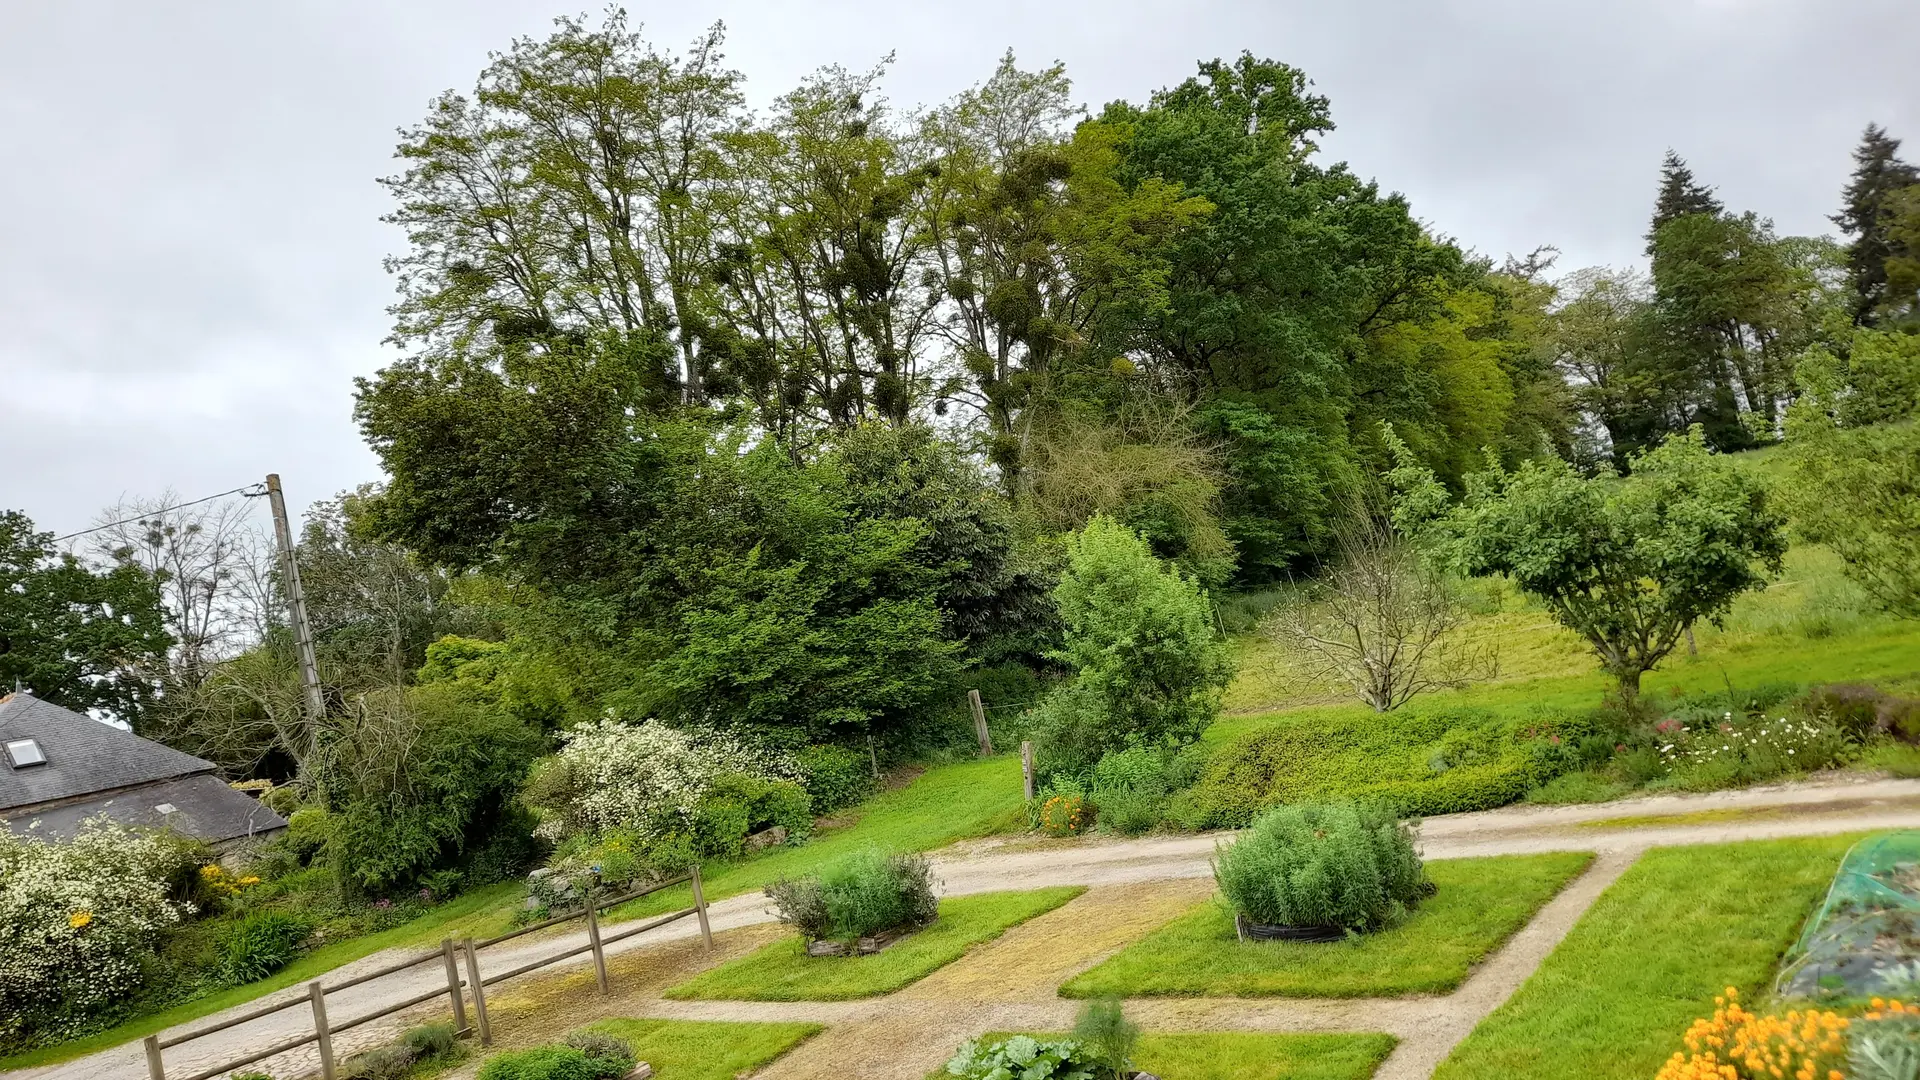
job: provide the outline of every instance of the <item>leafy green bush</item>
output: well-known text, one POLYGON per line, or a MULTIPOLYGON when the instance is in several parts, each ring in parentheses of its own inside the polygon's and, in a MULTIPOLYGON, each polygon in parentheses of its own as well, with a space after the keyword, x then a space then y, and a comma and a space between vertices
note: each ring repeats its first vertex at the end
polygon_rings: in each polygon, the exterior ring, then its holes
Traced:
POLYGON ((374 1047, 351 1056, 344 1062, 342 1071, 348 1080, 403 1080, 412 1070, 417 1056, 405 1045, 390 1044, 374 1047))
POLYGON ((1100 828, 1125 835, 1137 835, 1149 831, 1163 821, 1170 796, 1193 783, 1206 759, 1203 746, 1197 744, 1176 752, 1169 748, 1132 747, 1107 753, 1095 765, 1085 789, 1096 810, 1100 828))
POLYGON ((1525 719, 1477 709, 1408 707, 1387 723, 1357 709, 1293 715, 1239 736, 1214 751, 1193 787, 1172 798, 1166 817, 1190 828, 1242 827, 1268 807, 1285 803, 1350 799, 1379 804, 1405 816, 1419 816, 1495 808, 1520 800, 1533 788, 1582 765, 1580 745, 1595 734, 1587 717, 1539 712, 1525 719))
POLYGON ((1071 1037, 1086 1049, 1087 1055, 1113 1080, 1127 1080, 1132 1074, 1132 1053, 1139 1040, 1140 1029, 1125 1018, 1121 1003, 1115 999, 1097 999, 1088 1002, 1080 1011, 1071 1037))
POLYGON ((324 808, 317 806, 306 806, 295 811, 287 820, 287 830, 281 841, 304 866, 324 849, 332 833, 333 821, 324 808))
POLYGON ((803 838, 812 830, 812 805, 808 793, 795 782, 731 772, 716 778, 695 807, 693 832, 699 854, 735 858, 742 853, 747 835, 774 826, 784 826, 793 840, 803 838))
POLYGON ((968 1080, 1074 1080, 1104 1080, 1099 1064, 1085 1047, 1070 1039, 1037 1040, 1029 1036, 1019 1035, 998 1043, 984 1044, 977 1040, 965 1042, 945 1066, 946 1074, 968 1080))
POLYGON ((459 1045, 457 1031, 449 1021, 415 1026, 405 1031, 398 1043, 407 1048, 418 1060, 436 1058, 449 1053, 459 1045))
POLYGON ((774 900, 780 918, 812 940, 849 941, 889 930, 919 927, 934 921, 938 911, 928 859, 920 855, 886 855, 874 849, 847 856, 822 868, 816 876, 797 879, 782 879, 766 887, 766 895, 774 900))
POLYGON ((227 930, 217 946, 218 968, 221 979, 235 985, 256 981, 277 972, 299 956, 302 944, 311 932, 311 926, 302 919, 276 910, 257 910, 246 915, 227 930))
POLYGON ((437 683, 365 695, 360 703, 368 718, 332 747, 325 783, 337 808, 327 844, 328 860, 343 884, 375 893, 409 887, 428 871, 452 865, 504 829, 518 828, 526 821, 511 808, 528 766, 545 744, 541 732, 487 702, 469 688, 456 683, 437 683), (392 753, 393 742, 404 739, 410 747, 406 754, 392 753))
POLYGON ((837 745, 821 744, 808 747, 795 754, 795 764, 801 776, 801 783, 812 800, 812 813, 825 815, 860 802, 873 792, 875 781, 867 752, 837 745))
POLYGON ((616 1080, 627 1070, 624 1066, 614 1069, 607 1059, 594 1057, 574 1047, 556 1045, 500 1054, 487 1062, 479 1071, 478 1080, 616 1080))
POLYGON ((1235 910, 1255 923, 1308 927, 1338 927, 1354 931, 1376 930, 1397 921, 1432 890, 1414 846, 1412 831, 1388 812, 1374 807, 1342 803, 1288 805, 1263 814, 1237 841, 1219 850, 1214 873, 1224 896, 1235 910))
POLYGON ((632 1068, 636 1060, 636 1055, 632 1047, 625 1041, 610 1035, 589 1031, 578 1031, 568 1034, 563 1041, 563 1045, 580 1051, 615 1076, 622 1075, 632 1068))
POLYGON ((1042 747, 1047 772, 1085 772, 1107 752, 1134 746, 1179 746, 1195 741, 1217 714, 1220 692, 1232 674, 1232 663, 1215 629, 1205 592, 1191 579, 1161 562, 1135 532, 1104 516, 1096 516, 1068 542, 1068 566, 1053 594, 1062 619, 1064 647, 1051 657, 1075 670, 1072 682, 1051 692, 1030 718, 1042 747))

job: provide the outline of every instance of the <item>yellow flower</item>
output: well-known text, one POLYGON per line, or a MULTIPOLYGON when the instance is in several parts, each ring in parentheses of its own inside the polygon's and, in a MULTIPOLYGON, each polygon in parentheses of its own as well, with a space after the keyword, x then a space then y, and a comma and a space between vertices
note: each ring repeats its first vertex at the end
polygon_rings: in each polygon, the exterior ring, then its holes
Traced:
POLYGON ((86 910, 81 910, 72 913, 69 918, 70 927, 77 930, 85 927, 93 921, 93 916, 91 912, 86 910))
POLYGON ((238 879, 237 884, 241 886, 247 886, 256 885, 260 883, 262 879, 257 876, 249 875, 238 879))

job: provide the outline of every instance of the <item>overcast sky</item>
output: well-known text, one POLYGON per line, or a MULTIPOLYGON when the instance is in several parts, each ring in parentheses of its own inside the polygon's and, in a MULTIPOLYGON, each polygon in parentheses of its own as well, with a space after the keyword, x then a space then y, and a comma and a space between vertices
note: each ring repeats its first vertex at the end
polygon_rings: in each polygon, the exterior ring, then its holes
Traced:
MULTIPOLYGON (((390 172, 395 128, 415 122, 438 90, 470 88, 489 50, 545 29, 566 7, 501 0, 331 0, 321 3, 6 0, 0 10, 0 503, 60 533, 79 528, 123 495, 210 494, 280 471, 297 506, 379 475, 351 420, 351 379, 391 360, 383 339, 392 287, 379 262, 400 243, 375 178, 390 172)), ((1551 243, 1563 250, 1561 269, 1638 260, 1661 152, 1674 146, 1732 207, 1770 215, 1784 233, 1826 232, 1862 125, 1877 120, 1920 149, 1920 4, 1909 0, 1401 0, 1271 0, 1261 3, 1016 2, 685 2, 628 5, 651 39, 676 48, 717 18, 729 26, 728 54, 762 104, 823 63, 865 66, 895 51, 888 96, 902 107, 941 99, 983 78, 1008 46, 1029 66, 1064 60, 1082 102, 1137 99, 1189 75, 1197 59, 1249 51, 1300 66, 1331 99, 1337 125, 1325 153, 1407 195, 1433 229, 1494 257, 1551 243)))

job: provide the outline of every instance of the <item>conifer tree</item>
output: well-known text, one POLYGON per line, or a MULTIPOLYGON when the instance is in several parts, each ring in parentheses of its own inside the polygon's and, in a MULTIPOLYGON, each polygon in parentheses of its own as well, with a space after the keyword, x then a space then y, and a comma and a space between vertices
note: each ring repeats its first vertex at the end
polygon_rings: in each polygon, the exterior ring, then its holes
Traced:
POLYGON ((1920 181, 1920 170, 1898 158, 1900 143, 1877 124, 1869 124, 1854 155, 1855 169, 1844 193, 1844 207, 1830 219, 1853 239, 1848 249, 1848 271, 1854 297, 1854 317, 1857 324, 1871 323, 1886 294, 1888 257, 1900 255, 1889 233, 1902 192, 1920 181))
POLYGON ((1661 227, 1678 218, 1695 214, 1721 214, 1725 208, 1710 188, 1698 182, 1687 163, 1673 150, 1669 148, 1663 161, 1660 187, 1646 240, 1646 253, 1651 256, 1654 252, 1656 238, 1661 227))

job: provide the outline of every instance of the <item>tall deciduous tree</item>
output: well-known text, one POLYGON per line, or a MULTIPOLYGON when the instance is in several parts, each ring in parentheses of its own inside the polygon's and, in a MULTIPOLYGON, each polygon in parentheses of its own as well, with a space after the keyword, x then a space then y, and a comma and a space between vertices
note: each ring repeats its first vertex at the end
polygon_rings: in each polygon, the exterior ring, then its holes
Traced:
POLYGON ((55 552, 52 534, 35 530, 30 519, 16 511, 0 512, 0 694, 21 687, 46 700, 77 710, 100 710, 138 727, 153 697, 172 642, 159 579, 138 565, 124 561, 103 569, 88 566, 72 555, 55 552))

